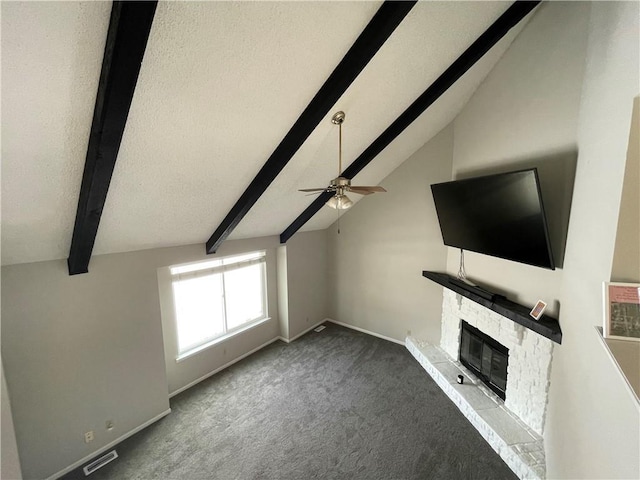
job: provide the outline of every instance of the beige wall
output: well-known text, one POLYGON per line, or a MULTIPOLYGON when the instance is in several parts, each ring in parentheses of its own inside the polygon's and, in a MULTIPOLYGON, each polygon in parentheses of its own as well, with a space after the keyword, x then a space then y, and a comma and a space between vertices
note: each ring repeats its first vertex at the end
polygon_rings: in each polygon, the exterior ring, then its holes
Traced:
MULTIPOLYGON (((640 283, 640 97, 635 98, 629 138, 629 142, 620 209, 611 277, 611 281, 640 283)), ((640 399, 640 342, 611 339, 607 339, 607 343, 617 362, 634 392, 640 399)))
POLYGON ((287 315, 287 339, 294 339, 302 333, 321 322, 327 317, 327 283, 328 279, 327 262, 327 231, 314 231, 312 232, 298 233, 286 243, 287 315))
POLYGON ((275 255, 277 236, 256 239, 225 242, 218 251, 219 256, 265 248, 268 253, 269 309, 273 319, 239 336, 200 353, 178 364, 171 350, 173 329, 164 330, 169 353, 165 359, 157 269, 165 266, 211 258, 205 255, 203 244, 92 257, 89 274, 68 276, 65 260, 2 267, 2 352, 7 381, 11 395, 18 446, 25 478, 42 478, 58 472, 169 409, 168 392, 177 390, 255 348, 278 337, 275 255), (95 439, 91 444, 84 444, 83 433, 94 429, 95 439), (115 427, 111 432, 105 429, 105 420, 114 420, 115 427))
MULTIPOLYGON (((465 254, 468 275, 473 279, 527 305, 543 298, 559 316, 564 342, 555 349, 545 437, 549 478, 639 478, 640 472, 639 409, 597 337, 594 326, 602 323, 602 282, 610 277, 633 100, 639 92, 638 4, 633 2, 549 2, 542 5, 453 123, 454 132, 444 131, 450 145, 430 167, 437 170, 419 172, 415 163, 425 151, 420 151, 382 182, 390 191, 402 184, 402 195, 411 196, 427 193, 428 184, 454 178, 537 165, 541 170, 542 191, 554 233, 554 248, 567 242, 563 252, 555 252, 562 268, 552 271, 471 253, 465 254), (447 156, 452 157, 452 169, 449 173, 447 156)), ((424 280, 413 290, 404 271, 424 269, 458 271, 459 251, 442 247, 432 205, 424 200, 418 209, 412 204, 410 219, 404 218, 400 198, 388 194, 367 198, 342 217, 340 236, 332 225, 329 240, 331 315, 341 321, 401 340, 409 327, 423 339, 438 342, 440 294, 424 280), (428 304, 410 311, 420 293, 428 304), (429 250, 415 254, 428 243, 429 250), (414 323, 408 319, 422 314, 414 323), (410 266, 404 262, 414 256, 410 266)), ((431 149, 443 140, 437 136, 422 149, 431 149)))
POLYGON ((632 114, 632 104, 640 89, 639 32, 640 5, 636 2, 596 2, 592 4, 586 60, 586 69, 582 92, 578 134, 579 159, 562 288, 562 314, 560 319, 564 334, 563 348, 557 349, 553 364, 546 445, 552 454, 548 456, 549 470, 555 477, 588 478, 640 478, 640 411, 597 338, 593 326, 602 323, 602 282, 610 278, 625 164, 632 114))
POLYGON ((278 245, 278 238, 276 236, 224 242, 215 255, 205 255, 202 244, 170 249, 158 249, 159 254, 155 263, 159 265, 157 282, 164 339, 164 356, 166 368, 169 394, 172 395, 185 389, 237 358, 271 341, 280 335, 278 320, 278 306, 276 272, 276 249, 278 245), (169 266, 200 260, 209 259, 258 250, 266 250, 267 298, 269 320, 237 335, 177 362, 178 350, 177 332, 175 322, 169 266))
POLYGON ((0 359, 1 379, 1 417, 0 421, 1 429, 0 452, 0 478, 7 480, 17 480, 22 478, 13 420, 10 400, 4 374, 4 367, 0 359))
POLYGON ((2 267, 2 352, 7 382, 11 396, 16 434, 24 478, 40 478, 52 475, 167 410, 169 406, 165 376, 155 268, 151 268, 148 255, 124 254, 92 258, 89 275, 69 276, 65 260, 2 267), (95 441, 85 445, 83 434, 90 430, 95 431, 95 441), (115 428, 108 432, 105 427, 105 420, 114 420, 115 428))
POLYGON ((170 393, 178 392, 253 351, 279 338, 292 338, 327 317, 326 231, 298 234, 283 248, 276 236, 225 242, 214 256, 205 255, 203 244, 92 257, 88 274, 69 277, 65 260, 2 267, 2 348, 5 371, 12 399, 17 441, 25 478, 43 478, 59 472, 167 411, 170 393), (266 250, 268 309, 270 320, 176 363, 176 334, 171 306, 167 304, 167 284, 162 282, 162 273, 170 266, 255 250, 266 250), (278 285, 282 287, 286 317, 280 325, 278 285), (83 435, 88 430, 95 431, 95 441, 85 445, 83 435), (111 432, 105 429, 105 420, 113 420, 115 427, 111 432), (286 266, 286 275, 278 275, 278 261, 286 266), (287 253, 278 260, 278 251, 287 253))
POLYGON ((633 102, 632 122, 630 130, 620 209, 611 277, 612 281, 625 282, 640 282, 640 97, 636 97, 633 102))
POLYGON ((423 270, 443 271, 445 267, 445 252, 434 208, 429 183, 451 180, 452 128, 448 126, 380 183, 389 191, 366 197, 340 218, 340 234, 335 223, 328 231, 329 249, 329 286, 330 316, 335 320, 402 341, 410 330, 413 335, 435 342, 439 341, 442 290, 421 276, 423 270))
POLYGON ((278 317, 280 329, 280 335, 287 340, 289 339, 289 327, 288 294, 287 287, 288 283, 287 268, 287 249, 286 245, 282 245, 277 248, 277 276, 278 298, 278 317))
MULTIPOLYGON (((555 235, 554 256, 561 259, 568 216, 577 148, 576 132, 587 35, 589 4, 574 3, 542 4, 534 16, 482 84, 454 122, 454 145, 453 174, 456 179, 465 176, 526 168, 532 166, 538 167, 542 191, 550 227, 555 235)), ((474 282, 504 294, 514 301, 533 306, 539 298, 548 304, 548 314, 557 315, 560 308, 560 288, 563 274, 561 269, 553 271, 465 251, 466 274, 474 282)), ((459 251, 449 247, 447 268, 452 274, 458 271, 459 251)))
MULTIPOLYGON (((572 152, 579 151, 563 269, 550 271, 471 253, 466 255, 467 273, 479 282, 498 288, 525 305, 532 305, 539 298, 551 303, 563 330, 563 343, 554 352, 545 439, 549 478, 636 478, 640 475, 638 409, 598 340, 594 326, 602 323, 602 281, 609 279, 633 98, 638 94, 638 3, 544 3, 455 121, 453 175, 476 170, 484 171, 556 158, 558 162, 569 161, 572 152)), ((449 251, 448 271, 456 271, 458 263, 458 252, 449 251)))

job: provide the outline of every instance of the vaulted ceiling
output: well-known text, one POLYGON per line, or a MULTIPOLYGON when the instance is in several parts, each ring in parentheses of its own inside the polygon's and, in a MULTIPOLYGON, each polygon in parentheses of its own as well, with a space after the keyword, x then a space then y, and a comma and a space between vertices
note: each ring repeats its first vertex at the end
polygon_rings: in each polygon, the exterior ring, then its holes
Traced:
MULTIPOLYGON (((382 2, 160 2, 156 11, 93 251, 100 254, 197 243, 205 244, 380 7, 382 2)), ((11 264, 68 257, 111 8, 111 2, 2 2, 2 182, 2 264, 11 264)), ((337 175, 337 129, 329 120, 337 109, 347 112, 343 130, 344 168, 372 143, 447 67, 511 5, 504 2, 419 2, 323 119, 229 237, 233 239, 280 234, 314 199, 296 191, 300 188, 324 186, 337 175)), ((522 28, 521 22, 353 179, 355 184, 377 184, 454 118, 522 28)), ((321 209, 301 230, 326 229, 336 218, 336 210, 321 209)))

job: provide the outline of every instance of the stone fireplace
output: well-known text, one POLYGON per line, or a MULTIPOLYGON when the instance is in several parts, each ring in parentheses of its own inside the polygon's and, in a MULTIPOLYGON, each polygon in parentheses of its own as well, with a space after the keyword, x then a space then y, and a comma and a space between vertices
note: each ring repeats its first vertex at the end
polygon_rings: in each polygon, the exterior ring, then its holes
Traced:
POLYGON ((553 342, 518 324, 448 289, 444 289, 440 347, 454 360, 459 360, 461 319, 465 321, 507 348, 509 352, 505 407, 519 418, 539 435, 543 433, 549 385, 551 361, 553 350, 553 342))
POLYGON ((550 378, 550 370, 554 343, 550 340, 487 307, 448 288, 444 288, 440 345, 436 346, 408 337, 406 343, 408 349, 494 449, 520 478, 546 478, 546 469, 542 435, 544 427, 550 378), (490 389, 459 361, 462 320, 508 349, 507 379, 504 400, 490 389), (457 375, 464 375, 464 384, 458 384, 457 375))

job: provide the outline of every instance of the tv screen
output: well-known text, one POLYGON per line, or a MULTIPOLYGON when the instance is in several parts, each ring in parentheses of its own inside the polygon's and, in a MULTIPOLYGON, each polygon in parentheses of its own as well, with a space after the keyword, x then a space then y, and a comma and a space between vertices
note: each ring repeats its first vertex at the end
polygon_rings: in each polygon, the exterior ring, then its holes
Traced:
POLYGON ((536 168, 520 171, 472 178, 431 185, 432 192, 444 242, 445 245, 554 270, 555 266, 551 249, 537 172, 536 168))

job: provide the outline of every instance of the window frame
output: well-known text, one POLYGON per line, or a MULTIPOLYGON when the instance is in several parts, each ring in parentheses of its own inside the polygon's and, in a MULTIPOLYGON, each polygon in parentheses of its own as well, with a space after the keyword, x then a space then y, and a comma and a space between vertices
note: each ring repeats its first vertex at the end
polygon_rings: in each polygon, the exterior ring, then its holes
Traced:
POLYGON ((265 249, 243 253, 239 253, 215 259, 178 265, 169 266, 169 289, 171 293, 171 301, 173 305, 174 328, 175 334, 176 362, 179 362, 230 338, 270 320, 268 309, 267 257, 265 249), (176 299, 173 282, 193 278, 203 277, 211 275, 221 275, 223 316, 223 333, 214 337, 210 337, 195 345, 181 351, 179 333, 179 322, 176 299), (260 279, 262 294, 262 315, 230 329, 228 327, 226 296, 225 273, 247 267, 252 265, 260 265, 261 275, 260 279), (237 261, 233 259, 240 259, 244 257, 250 257, 237 261))

